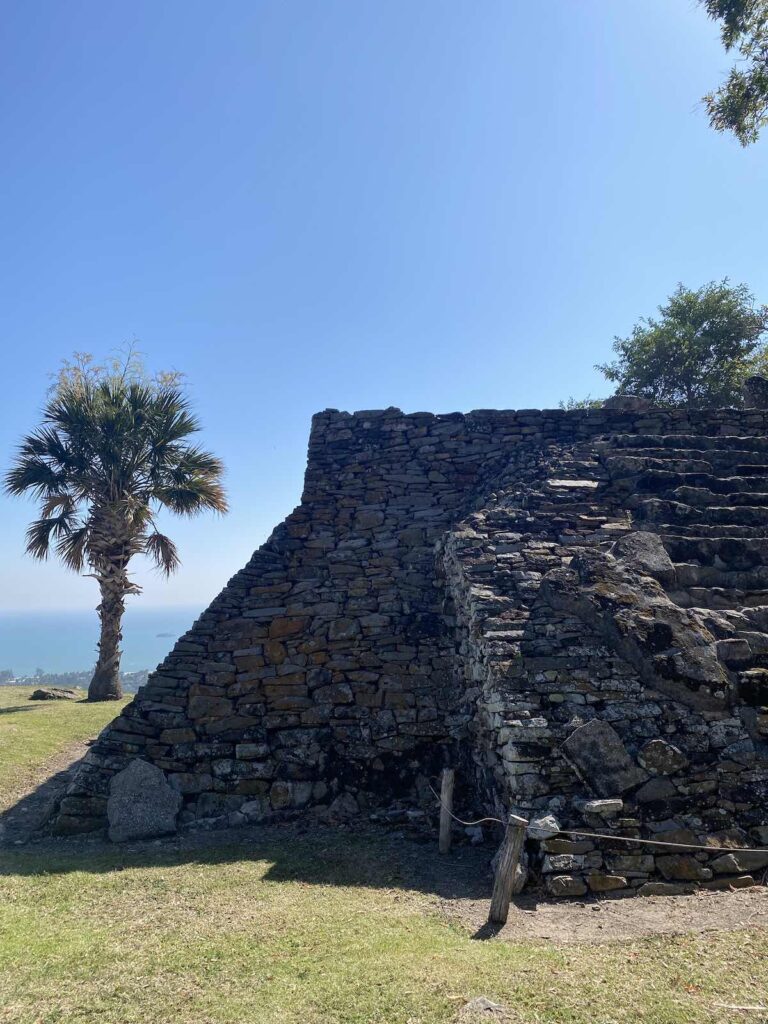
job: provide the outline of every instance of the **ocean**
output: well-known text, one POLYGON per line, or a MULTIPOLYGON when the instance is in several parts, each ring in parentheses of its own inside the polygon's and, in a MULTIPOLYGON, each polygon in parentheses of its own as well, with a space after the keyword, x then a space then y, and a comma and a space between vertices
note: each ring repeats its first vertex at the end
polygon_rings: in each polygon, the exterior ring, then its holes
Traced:
MULTIPOLYGON (((76 611, 16 612, 0 612, 0 670, 9 669, 17 676, 34 674, 38 668, 48 673, 90 670, 95 665, 98 634, 98 619, 95 610, 76 611)), ((194 607, 144 608, 140 606, 128 606, 123 622, 122 671, 153 670, 169 651, 178 637, 188 630, 203 608, 194 607)))

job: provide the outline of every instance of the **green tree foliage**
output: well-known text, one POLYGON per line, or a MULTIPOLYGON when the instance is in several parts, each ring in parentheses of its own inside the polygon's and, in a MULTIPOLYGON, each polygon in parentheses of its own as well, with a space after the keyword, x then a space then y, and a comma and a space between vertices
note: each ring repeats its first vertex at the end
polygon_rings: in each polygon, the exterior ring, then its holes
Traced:
POLYGON ((723 85, 716 91, 704 97, 711 124, 717 131, 732 131, 743 147, 757 140, 761 128, 768 123, 768 0, 700 0, 711 18, 721 22, 721 38, 726 50, 738 52, 741 62, 733 67, 723 85))
POLYGON ((720 407, 739 405, 741 400, 740 388, 745 377, 762 369, 765 364, 764 342, 768 324, 768 306, 758 306, 746 285, 731 286, 726 278, 692 291, 681 284, 665 304, 659 307, 660 318, 643 318, 626 338, 616 338, 613 345, 617 358, 614 362, 596 366, 616 386, 618 392, 647 397, 659 406, 720 407))
POLYGON ((163 508, 188 517, 207 510, 227 511, 221 480, 223 466, 217 458, 187 440, 200 429, 177 374, 148 376, 137 353, 130 349, 126 357, 96 367, 89 356, 77 355, 73 363, 65 363, 52 388, 40 426, 23 439, 4 481, 7 492, 14 495, 30 495, 40 503, 40 516, 28 528, 26 550, 34 557, 45 560, 52 549, 69 569, 80 572, 87 568, 100 587, 98 662, 89 689, 90 700, 118 699, 121 695, 119 676, 121 625, 127 595, 141 592, 127 570, 133 555, 146 554, 166 576, 179 566, 179 556, 173 541, 156 528, 156 513, 163 508))
POLYGON ((571 396, 565 401, 561 400, 558 404, 559 409, 568 411, 586 409, 597 409, 602 407, 604 399, 593 399, 589 394, 585 398, 579 399, 571 396))

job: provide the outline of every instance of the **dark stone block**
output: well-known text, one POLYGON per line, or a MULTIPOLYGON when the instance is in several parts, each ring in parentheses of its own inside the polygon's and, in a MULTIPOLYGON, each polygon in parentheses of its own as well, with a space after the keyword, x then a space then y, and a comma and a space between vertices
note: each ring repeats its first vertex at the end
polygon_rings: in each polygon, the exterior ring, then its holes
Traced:
POLYGON ((567 758, 577 769, 594 791, 601 797, 611 797, 618 796, 645 781, 649 777, 632 759, 616 731, 607 723, 595 719, 577 728, 563 743, 562 750, 567 758))

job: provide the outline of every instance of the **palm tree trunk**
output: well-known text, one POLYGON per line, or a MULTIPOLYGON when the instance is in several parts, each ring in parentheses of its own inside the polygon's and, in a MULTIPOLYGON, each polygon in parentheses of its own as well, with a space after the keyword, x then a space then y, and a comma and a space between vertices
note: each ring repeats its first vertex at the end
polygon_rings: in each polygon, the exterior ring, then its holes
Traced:
POLYGON ((88 700, 93 701, 117 700, 123 696, 119 676, 119 670, 121 653, 119 645, 122 639, 121 625, 125 604, 125 591, 121 572, 114 572, 99 579, 101 601, 97 609, 101 623, 98 660, 88 691, 88 700))

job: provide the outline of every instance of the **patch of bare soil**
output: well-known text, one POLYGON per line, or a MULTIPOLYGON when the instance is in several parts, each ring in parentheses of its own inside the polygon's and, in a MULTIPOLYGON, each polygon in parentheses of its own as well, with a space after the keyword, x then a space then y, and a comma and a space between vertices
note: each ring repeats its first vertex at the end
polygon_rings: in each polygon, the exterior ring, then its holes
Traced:
POLYGON ((593 943, 633 940, 650 936, 727 931, 749 928, 768 928, 768 888, 761 885, 753 888, 723 892, 699 892, 685 896, 641 897, 593 897, 583 900, 544 900, 528 894, 514 899, 506 926, 500 929, 487 926, 488 900, 462 899, 441 902, 441 908, 447 916, 472 932, 475 938, 498 937, 512 942, 537 940, 558 945, 593 943))

